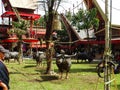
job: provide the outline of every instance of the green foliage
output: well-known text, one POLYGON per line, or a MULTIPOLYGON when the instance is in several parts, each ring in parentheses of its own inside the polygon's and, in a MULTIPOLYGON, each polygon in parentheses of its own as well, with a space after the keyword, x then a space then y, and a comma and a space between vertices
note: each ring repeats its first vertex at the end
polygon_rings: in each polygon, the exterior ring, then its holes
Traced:
POLYGON ((19 37, 23 36, 22 35, 27 33, 28 23, 28 22, 24 20, 21 20, 17 22, 14 21, 12 22, 13 28, 8 31, 8 34, 15 34, 19 37))
POLYGON ((65 16, 66 16, 69 21, 73 20, 72 19, 72 13, 69 11, 68 11, 65 16))
MULTIPOLYGON (((59 38, 61 39, 58 39, 62 42, 69 41, 68 33, 67 32, 64 24, 62 22, 61 25, 63 30, 59 30, 57 31, 58 37, 59 38)), ((68 13, 67 11, 65 15, 67 19, 71 22, 72 22, 72 14, 69 10, 68 13)))
POLYGON ((15 28, 23 30, 27 30, 28 26, 28 22, 24 20, 21 20, 17 22, 13 21, 12 24, 13 24, 13 28, 15 28))
POLYGON ((57 34, 59 39, 59 41, 64 42, 69 40, 68 35, 66 30, 57 30, 57 34))
POLYGON ((87 29, 87 30, 92 27, 95 29, 97 29, 99 25, 99 19, 96 18, 97 12, 96 8, 93 8, 89 10, 85 10, 81 9, 73 16, 72 20, 73 22, 72 23, 73 25, 78 27, 78 30, 83 29, 87 29))
POLYGON ((94 29, 97 30, 99 26, 99 19, 95 18, 93 19, 93 23, 95 23, 93 26, 94 29))
POLYGON ((35 21, 34 24, 35 26, 40 25, 38 26, 42 25, 46 26, 45 20, 43 15, 40 19, 35 21))
POLYGON ((22 35, 26 34, 27 32, 28 24, 29 26, 28 22, 22 19, 21 19, 17 22, 13 21, 12 23, 13 27, 12 29, 8 31, 8 34, 16 34, 19 40, 18 42, 19 52, 19 60, 18 60, 20 64, 20 60, 22 60, 22 35))

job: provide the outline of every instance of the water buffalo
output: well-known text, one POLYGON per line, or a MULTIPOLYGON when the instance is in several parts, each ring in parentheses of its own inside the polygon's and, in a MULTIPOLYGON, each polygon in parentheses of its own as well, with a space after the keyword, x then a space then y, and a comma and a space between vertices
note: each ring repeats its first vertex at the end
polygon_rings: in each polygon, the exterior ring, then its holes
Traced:
POLYGON ((94 57, 93 56, 92 54, 88 54, 84 52, 83 53, 79 52, 76 54, 77 63, 79 63, 79 59, 80 60, 84 61, 83 60, 87 61, 88 59, 88 62, 92 62, 94 57))
POLYGON ((7 60, 9 64, 10 60, 10 59, 14 59, 14 61, 17 60, 15 61, 19 61, 18 58, 19 60, 19 55, 18 54, 20 53, 13 51, 15 52, 10 52, 10 51, 7 53, 5 53, 5 60, 7 60))
POLYGON ((70 70, 71 66, 71 56, 70 55, 66 55, 63 53, 56 56, 56 64, 60 73, 61 74, 60 79, 62 79, 64 70, 66 73, 66 78, 65 76, 66 80, 68 78, 68 74, 70 70))
POLYGON ((34 52, 33 55, 33 59, 37 60, 36 61, 36 65, 39 66, 41 64, 42 66, 42 62, 44 58, 45 60, 46 56, 44 52, 34 52))

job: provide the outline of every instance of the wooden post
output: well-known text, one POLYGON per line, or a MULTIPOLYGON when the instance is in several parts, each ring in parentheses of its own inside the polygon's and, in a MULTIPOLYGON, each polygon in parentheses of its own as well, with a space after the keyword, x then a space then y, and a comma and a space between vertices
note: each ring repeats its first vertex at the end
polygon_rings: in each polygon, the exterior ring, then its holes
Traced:
POLYGON ((110 36, 109 23, 110 25, 109 20, 109 15, 108 10, 109 12, 108 8, 109 10, 108 5, 108 0, 105 0, 105 13, 106 17, 105 22, 105 54, 104 52, 105 65, 104 78, 104 90, 110 90, 110 78, 111 80, 110 76, 111 77, 110 73, 111 75, 110 71, 110 67, 107 66, 109 65, 107 65, 110 60, 111 48, 111 44, 110 40, 111 42, 110 36))

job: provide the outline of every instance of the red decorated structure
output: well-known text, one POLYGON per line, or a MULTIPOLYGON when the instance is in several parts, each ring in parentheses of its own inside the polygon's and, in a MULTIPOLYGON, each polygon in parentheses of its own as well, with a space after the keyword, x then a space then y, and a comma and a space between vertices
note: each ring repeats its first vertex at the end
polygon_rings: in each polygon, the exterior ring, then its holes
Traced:
MULTIPOLYGON (((26 20, 30 20, 30 28, 28 28, 29 30, 28 29, 30 36, 29 38, 25 37, 23 38, 23 42, 29 43, 34 42, 38 42, 38 39, 37 38, 33 38, 33 37, 35 33, 35 31, 33 31, 33 21, 37 20, 41 17, 40 16, 39 14, 34 14, 34 12, 37 7, 37 1, 35 0, 36 1, 32 0, 15 0, 17 1, 11 0, 2 0, 3 4, 4 7, 6 12, 4 12, 1 16, 1 18, 8 18, 9 25, 7 25, 8 27, 5 26, 3 34, 0 36, 3 37, 2 42, 2 43, 6 43, 4 45, 8 46, 7 44, 11 45, 9 44, 11 43, 12 45, 12 42, 18 42, 18 38, 16 36, 12 36, 12 37, 7 34, 7 30, 8 30, 13 27, 11 26, 10 22, 12 19, 12 21, 16 21, 18 19, 16 15, 16 11, 15 13, 13 9, 14 7, 18 12, 20 17, 26 20), (3 36, 3 35, 7 35, 5 39, 3 36)), ((3 25, 1 25, 2 27, 1 26, 0 31, 3 29, 3 25)))
MULTIPOLYGON (((22 6, 19 5, 15 6, 12 1, 14 0, 2 0, 3 3, 5 8, 6 12, 4 12, 1 16, 2 18, 6 18, 6 17, 10 19, 11 17, 13 21, 17 18, 14 12, 13 11, 12 7, 16 7, 18 11, 19 11, 20 16, 24 19, 29 20, 31 21, 30 26, 30 30, 29 30, 31 34, 31 39, 36 33, 37 38, 39 36, 43 37, 45 35, 46 31, 37 31, 37 33, 34 29, 33 31, 33 25, 32 25, 34 20, 38 20, 40 17, 40 15, 36 14, 34 14, 34 12, 35 8, 30 7, 26 7, 30 5, 25 5, 25 4, 22 6)), ((99 6, 95 0, 83 0, 87 8, 88 9, 95 8, 93 7, 97 8, 97 19, 98 17, 100 21, 100 25, 98 31, 95 32, 96 40, 91 40, 89 43, 90 44, 104 44, 105 32, 105 25, 104 16, 105 18, 103 11, 102 12, 99 6)), ((70 27, 67 27, 67 31, 68 33, 72 33, 71 38, 72 42, 74 42, 76 46, 72 47, 74 48, 80 45, 81 44, 88 44, 88 42, 89 41, 82 40, 70 25, 69 23, 66 23, 68 21, 62 16, 64 19, 65 24, 64 22, 64 24, 68 25, 70 27)), ((119 37, 120 37, 120 26, 116 25, 112 25, 112 38, 114 38, 114 40, 112 40, 112 44, 118 44, 120 43, 120 39, 115 39, 119 37)), ((9 25, 6 29, 6 25, 3 32, 7 32, 7 29, 11 28, 10 22, 9 25)), ((0 35, 0 37, 4 37, 8 38, 7 33, 5 34, 0 35)), ((25 0, 18 0, 14 1, 14 3, 16 2, 16 3, 24 1, 25 3, 25 0)), ((62 44, 61 49, 62 47, 65 48, 70 48, 68 44, 68 47, 64 45, 64 47, 62 44)), ((33 42, 33 40, 28 39, 27 42, 30 41, 28 42, 33 42)), ((33 47, 37 46, 39 44, 35 45, 37 44, 33 45, 33 47)), ((33 0, 28 0, 32 3, 33 0)), ((34 6, 36 5, 31 5, 34 6)), ((10 42, 9 39, 8 41, 10 42)), ((1 29, 0 31, 2 31, 1 29)))
MULTIPOLYGON (((31 14, 22 12, 18 14, 24 19, 29 20, 38 20, 40 17, 40 15, 36 14, 31 14)), ((16 18, 15 12, 11 11, 7 11, 1 15, 2 18, 9 17, 7 18, 12 18, 14 21, 14 18, 16 18)))

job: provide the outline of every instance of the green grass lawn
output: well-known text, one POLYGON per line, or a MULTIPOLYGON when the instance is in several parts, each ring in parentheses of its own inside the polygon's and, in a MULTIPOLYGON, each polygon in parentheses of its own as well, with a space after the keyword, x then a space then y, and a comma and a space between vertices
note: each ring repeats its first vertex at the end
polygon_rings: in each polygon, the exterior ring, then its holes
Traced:
MULTIPOLYGON (((36 67, 36 65, 35 61, 31 60, 24 60, 24 62, 20 65, 16 62, 17 63, 12 62, 8 64, 9 63, 5 63, 7 66, 9 70, 10 74, 10 84, 11 90, 104 90, 104 79, 102 78, 98 78, 98 75, 96 73, 96 63, 94 62, 90 64, 86 63, 84 63, 76 64, 75 61, 72 61, 72 65, 70 73, 68 79, 61 79, 63 80, 58 79, 58 75, 45 75, 43 74, 45 70, 45 64, 42 66, 36 67)), ((115 81, 111 83, 111 90, 118 90, 115 87, 116 85, 118 89, 119 90, 120 90, 120 74, 116 74, 115 77, 115 81)), ((53 68, 56 73, 58 73, 58 70, 56 66, 55 62, 53 62, 53 68)), ((114 76, 113 74, 112 76, 114 76)))

